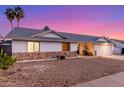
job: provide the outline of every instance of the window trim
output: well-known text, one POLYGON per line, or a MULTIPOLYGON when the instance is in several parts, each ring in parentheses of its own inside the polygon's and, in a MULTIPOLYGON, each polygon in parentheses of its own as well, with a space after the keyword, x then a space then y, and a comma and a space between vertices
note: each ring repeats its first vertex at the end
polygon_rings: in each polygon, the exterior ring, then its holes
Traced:
POLYGON ((33 50, 35 50, 34 47, 35 47, 35 43, 38 43, 39 44, 38 48, 39 46, 38 51, 33 51, 36 52, 40 52, 40 42, 35 42, 37 41, 33 42, 33 50))
POLYGON ((27 43, 27 52, 29 52, 28 49, 28 44, 29 42, 33 42, 33 51, 31 52, 40 52, 40 42, 36 41, 29 41, 27 43), (38 51, 35 51, 34 47, 35 49, 35 43, 37 42, 39 44, 39 48, 38 51))

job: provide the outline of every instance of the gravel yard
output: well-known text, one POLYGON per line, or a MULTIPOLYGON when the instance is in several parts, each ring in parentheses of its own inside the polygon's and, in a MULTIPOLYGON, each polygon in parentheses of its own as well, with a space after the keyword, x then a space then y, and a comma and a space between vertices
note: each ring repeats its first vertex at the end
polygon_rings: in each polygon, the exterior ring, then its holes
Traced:
POLYGON ((34 62, 20 63, 16 63, 14 68, 12 68, 9 70, 7 72, 6 76, 2 76, 2 71, 0 71, 0 86, 4 86, 23 87, 48 87, 52 86, 61 87, 71 86, 85 82, 102 77, 124 71, 124 61, 115 60, 102 58, 92 58, 88 59, 82 58, 78 58, 76 59, 70 59, 64 60, 58 61, 60 60, 52 61, 34 62))

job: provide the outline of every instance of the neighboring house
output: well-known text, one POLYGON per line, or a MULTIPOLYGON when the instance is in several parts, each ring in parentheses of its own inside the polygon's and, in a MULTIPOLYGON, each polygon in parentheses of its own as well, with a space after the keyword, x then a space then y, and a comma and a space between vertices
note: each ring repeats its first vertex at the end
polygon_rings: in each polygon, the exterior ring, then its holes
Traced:
POLYGON ((3 40, 3 37, 0 33, 0 41, 3 40))
POLYGON ((0 46, 1 48, 3 37, 0 33, 0 46))
POLYGON ((1 34, 0 36, 0 52, 1 54, 1 49, 5 51, 2 51, 8 54, 8 55, 12 55, 12 44, 10 39, 9 41, 7 40, 8 41, 4 40, 4 38, 1 34))
POLYGON ((114 44, 114 54, 117 54, 122 55, 123 54, 124 56, 124 40, 120 40, 112 39, 111 40, 114 44))
POLYGON ((2 35, 0 33, 0 51, 1 49, 2 44, 3 46, 3 39, 4 39, 2 35))
POLYGON ((83 55, 83 51, 86 45, 89 49, 89 51, 93 53, 93 55, 99 56, 103 56, 112 55, 113 53, 113 43, 112 43, 107 39, 103 37, 91 36, 87 35, 71 34, 73 33, 58 32, 50 30, 40 30, 25 28, 14 28, 13 30, 6 35, 6 41, 10 41, 12 49, 10 49, 12 53, 13 56, 17 58, 17 60, 30 60, 34 59, 51 58, 55 57, 58 55, 64 55, 70 57, 76 56, 80 55, 81 57, 83 55), (79 54, 77 54, 77 51, 79 51, 79 54))

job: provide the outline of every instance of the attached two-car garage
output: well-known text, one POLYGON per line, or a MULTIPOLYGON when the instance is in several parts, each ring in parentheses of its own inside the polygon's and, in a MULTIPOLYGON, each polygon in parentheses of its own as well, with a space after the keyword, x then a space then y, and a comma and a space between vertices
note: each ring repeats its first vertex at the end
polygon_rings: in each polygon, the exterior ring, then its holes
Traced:
POLYGON ((113 44, 109 43, 96 43, 95 46, 96 56, 108 56, 113 54, 113 44))

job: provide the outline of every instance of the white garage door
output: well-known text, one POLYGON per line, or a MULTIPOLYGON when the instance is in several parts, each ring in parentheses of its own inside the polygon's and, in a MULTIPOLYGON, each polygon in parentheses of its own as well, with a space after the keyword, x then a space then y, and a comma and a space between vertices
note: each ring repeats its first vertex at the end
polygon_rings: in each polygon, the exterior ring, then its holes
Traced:
POLYGON ((106 56, 114 54, 113 53, 112 45, 95 45, 96 55, 99 56, 106 56))

